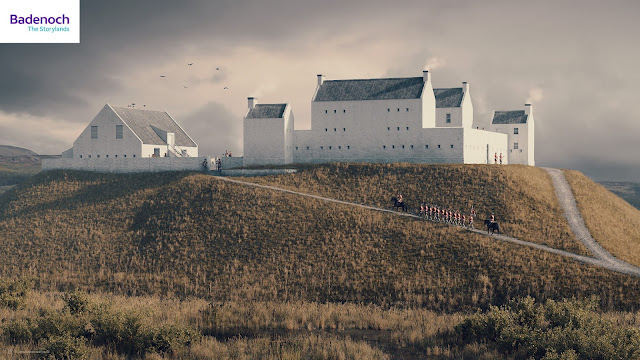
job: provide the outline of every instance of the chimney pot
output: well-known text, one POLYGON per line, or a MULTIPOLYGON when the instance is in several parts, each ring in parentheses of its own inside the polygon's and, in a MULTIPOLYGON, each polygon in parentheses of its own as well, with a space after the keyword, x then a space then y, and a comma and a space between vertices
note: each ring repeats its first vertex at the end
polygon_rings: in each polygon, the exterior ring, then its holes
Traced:
POLYGON ((322 85, 324 80, 324 76, 322 74, 318 74, 317 77, 317 84, 318 86, 322 85))
POLYGON ((429 83, 431 80, 431 75, 429 71, 427 70, 423 70, 423 79, 424 83, 429 83))
POLYGON ((532 105, 530 104, 525 104, 525 114, 529 116, 532 116, 532 105))
POLYGON ((248 107, 249 109, 253 109, 254 108, 256 103, 257 103, 257 98, 252 97, 248 97, 248 107))
POLYGON ((469 86, 468 82, 464 81, 466 82, 462 82, 462 85, 463 93, 468 93, 469 91, 469 86))

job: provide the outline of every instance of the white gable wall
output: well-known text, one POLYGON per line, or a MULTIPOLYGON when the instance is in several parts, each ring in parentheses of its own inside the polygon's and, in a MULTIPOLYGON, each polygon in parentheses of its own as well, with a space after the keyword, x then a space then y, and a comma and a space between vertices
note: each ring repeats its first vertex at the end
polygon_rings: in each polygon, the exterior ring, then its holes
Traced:
POLYGON ((117 115, 108 104, 94 117, 94 118, 74 142, 73 147, 73 159, 79 159, 82 155, 82 158, 107 158, 124 157, 125 154, 128 157, 140 157, 142 153, 142 142, 131 130, 117 115), (116 139, 116 125, 123 125, 123 139, 116 139), (98 139, 91 139, 91 126, 98 126, 98 139))

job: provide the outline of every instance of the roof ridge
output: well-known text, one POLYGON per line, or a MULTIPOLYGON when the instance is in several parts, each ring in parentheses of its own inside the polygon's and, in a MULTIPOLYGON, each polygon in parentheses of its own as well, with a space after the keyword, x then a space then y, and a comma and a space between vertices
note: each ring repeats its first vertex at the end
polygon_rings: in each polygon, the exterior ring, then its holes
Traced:
POLYGON ((322 82, 348 81, 361 81, 382 80, 390 80, 411 79, 423 79, 423 77, 391 77, 389 78, 378 78, 358 79, 343 79, 325 80, 322 82))

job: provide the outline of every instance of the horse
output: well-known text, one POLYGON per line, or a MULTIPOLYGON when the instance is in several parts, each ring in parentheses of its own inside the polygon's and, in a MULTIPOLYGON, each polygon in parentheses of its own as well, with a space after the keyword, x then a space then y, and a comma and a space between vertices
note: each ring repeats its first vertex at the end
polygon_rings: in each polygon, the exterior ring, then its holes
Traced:
POLYGON ((408 206, 403 202, 401 202, 395 197, 390 198, 392 199, 390 200, 394 202, 393 208, 394 206, 394 210, 398 208, 402 208, 402 210, 406 212, 408 211, 408 206))
POLYGON ((491 234, 492 234, 496 231, 498 231, 498 234, 500 234, 499 225, 497 222, 493 222, 492 224, 491 220, 486 219, 485 221, 484 219, 484 225, 487 226, 487 231, 489 235, 489 231, 491 230, 491 234))

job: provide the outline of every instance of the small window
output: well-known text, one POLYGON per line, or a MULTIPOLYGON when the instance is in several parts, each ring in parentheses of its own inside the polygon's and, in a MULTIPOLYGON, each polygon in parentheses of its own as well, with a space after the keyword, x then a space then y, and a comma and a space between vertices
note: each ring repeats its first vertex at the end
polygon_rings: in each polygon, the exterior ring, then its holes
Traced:
MULTIPOLYGON (((134 158, 137 156, 134 154, 133 157, 134 158)), ((125 154, 125 156, 126 156, 126 155, 125 154)))
POLYGON ((346 113, 346 109, 343 109, 343 113, 346 113))
POLYGON ((87 156, 90 158, 91 158, 91 155, 87 156))
POLYGON ((347 146, 348 151, 350 148, 350 146, 347 146))
POLYGON ((115 158, 119 157, 117 156, 119 155, 115 155, 115 158))
POLYGON ((325 110, 325 114, 329 113, 328 112, 328 110, 325 110))
POLYGON ((306 150, 309 150, 311 148, 308 146, 306 146, 306 150))
POLYGON ((386 109, 389 111, 387 112, 390 112, 390 108, 386 109))
POLYGON ((392 148, 395 149, 395 145, 392 145, 392 148))
POLYGON ((296 151, 300 150, 298 148, 298 146, 295 147, 296 151))
POLYGON ((341 150, 341 146, 338 146, 338 149, 341 150))
POLYGON ((441 147, 440 143, 438 146, 438 149, 442 148, 441 147))
POLYGON ((451 115, 452 114, 448 113, 446 115, 446 123, 451 123, 451 115))
POLYGON ((451 143, 450 148, 454 148, 454 145, 452 144, 451 143))
POLYGON ((400 108, 397 108, 397 112, 400 112, 400 108))
POLYGON ((406 111, 409 112, 409 108, 406 108, 406 111))
POLYGON ((126 154, 122 156, 124 156, 126 159, 127 155, 126 154))
POLYGON ((518 149, 518 143, 514 143, 514 149, 518 149))
POLYGON ((332 148, 332 146, 329 146, 329 150, 333 149, 332 148))
POLYGON ((334 132, 338 131, 336 130, 338 129, 334 128, 334 132))
POLYGON ((325 132, 329 131, 328 130, 328 128, 325 128, 325 132))
POLYGON ((123 125, 116 125, 116 139, 123 139, 123 125))
POLYGON ((323 150, 325 148, 322 146, 320 146, 320 149, 323 150))
POLYGON ((78 156, 81 158, 83 158, 83 156, 81 155, 78 156))
POLYGON ((388 132, 390 129, 390 127, 387 127, 388 132))
POLYGON ((410 148, 413 149, 415 147, 412 145, 410 145, 410 148))
POLYGON ((109 158, 109 155, 106 155, 106 158, 109 158))
POLYGON ((402 145, 403 150, 405 147, 405 145, 402 145))
POLYGON ((386 149, 386 145, 383 145, 383 149, 386 149))
POLYGON ((337 113, 337 110, 334 109, 334 113, 337 113))
POLYGON ((428 149, 429 147, 429 145, 425 145, 425 149, 428 149))
POLYGON ((514 134, 518 134, 518 128, 514 128, 514 134))
POLYGON ((91 139, 98 139, 98 126, 91 126, 91 139))
POLYGON ((343 132, 346 132, 346 128, 343 128, 343 132))
POLYGON ((409 130, 409 127, 406 127, 406 130, 409 130))
POLYGON ((400 127, 397 127, 398 132, 400 129, 400 127))

